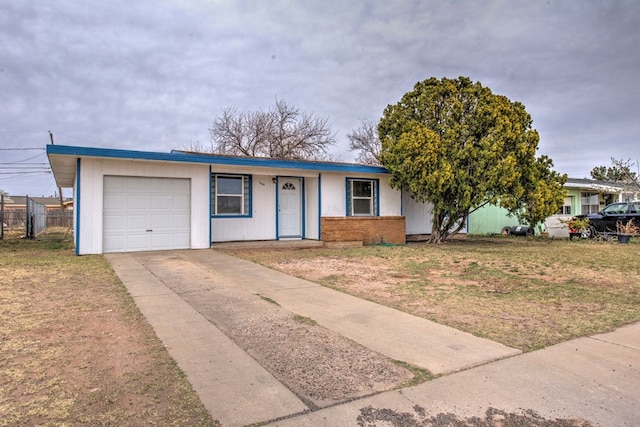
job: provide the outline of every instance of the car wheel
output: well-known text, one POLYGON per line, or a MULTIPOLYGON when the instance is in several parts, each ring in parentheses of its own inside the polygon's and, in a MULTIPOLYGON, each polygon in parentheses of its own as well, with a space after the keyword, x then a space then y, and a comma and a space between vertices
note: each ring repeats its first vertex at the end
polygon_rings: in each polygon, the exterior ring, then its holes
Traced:
POLYGON ((588 238, 594 238, 598 236, 598 233, 594 226, 593 228, 591 225, 587 227, 585 231, 585 236, 588 238))

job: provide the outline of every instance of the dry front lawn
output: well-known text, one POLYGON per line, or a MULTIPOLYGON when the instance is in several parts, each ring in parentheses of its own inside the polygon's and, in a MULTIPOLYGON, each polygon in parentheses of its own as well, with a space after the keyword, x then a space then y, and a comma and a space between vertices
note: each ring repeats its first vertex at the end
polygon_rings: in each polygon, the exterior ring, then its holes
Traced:
POLYGON ((609 242, 573 241, 512 238, 471 238, 455 240, 439 245, 412 244, 404 246, 369 246, 358 248, 287 250, 236 250, 233 254, 308 280, 366 299, 497 341, 509 346, 529 351, 580 336, 610 330, 620 325, 640 320, 640 243, 626 245, 609 242))
POLYGON ((216 426, 185 378, 102 256, 75 257, 69 242, 9 240, 0 243, 0 425, 43 425, 48 426, 81 425, 92 426, 109 425, 216 426))

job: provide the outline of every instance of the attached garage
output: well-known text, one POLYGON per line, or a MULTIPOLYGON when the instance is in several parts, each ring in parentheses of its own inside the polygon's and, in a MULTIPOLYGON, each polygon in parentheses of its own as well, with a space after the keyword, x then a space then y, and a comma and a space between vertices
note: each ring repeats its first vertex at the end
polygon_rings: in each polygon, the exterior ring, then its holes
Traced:
POLYGON ((177 249, 190 249, 190 179, 111 176, 104 176, 103 229, 103 252, 120 252, 177 249))

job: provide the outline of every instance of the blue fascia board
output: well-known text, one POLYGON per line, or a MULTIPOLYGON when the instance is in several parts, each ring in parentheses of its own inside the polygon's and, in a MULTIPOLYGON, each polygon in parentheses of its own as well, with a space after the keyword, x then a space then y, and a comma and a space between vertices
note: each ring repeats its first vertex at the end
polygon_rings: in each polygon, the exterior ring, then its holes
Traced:
POLYGON ((320 171, 361 173, 382 174, 390 174, 386 168, 379 166, 362 165, 358 164, 287 160, 265 158, 222 156, 202 154, 194 154, 175 151, 167 153, 88 147, 57 145, 46 145, 46 154, 67 155, 78 157, 98 157, 120 159, 158 161, 219 165, 225 165, 251 167, 260 167, 278 169, 290 169, 320 171))

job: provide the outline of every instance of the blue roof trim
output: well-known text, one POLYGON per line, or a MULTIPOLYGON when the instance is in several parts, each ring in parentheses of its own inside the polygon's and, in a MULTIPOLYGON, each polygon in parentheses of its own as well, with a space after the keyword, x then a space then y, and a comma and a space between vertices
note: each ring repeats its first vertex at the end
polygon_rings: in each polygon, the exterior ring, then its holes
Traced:
POLYGON ((246 166, 273 168, 321 171, 369 173, 380 174, 390 174, 387 169, 380 166, 312 161, 303 161, 248 157, 238 157, 195 154, 174 151, 169 153, 100 148, 58 145, 46 145, 46 154, 67 155, 81 157, 100 157, 120 159, 126 159, 160 161, 188 163, 246 166))

